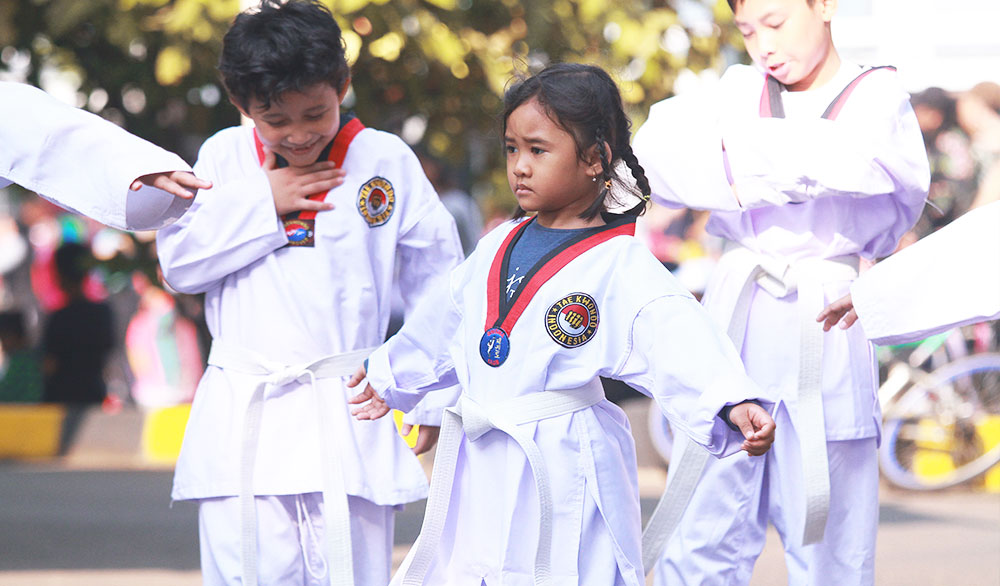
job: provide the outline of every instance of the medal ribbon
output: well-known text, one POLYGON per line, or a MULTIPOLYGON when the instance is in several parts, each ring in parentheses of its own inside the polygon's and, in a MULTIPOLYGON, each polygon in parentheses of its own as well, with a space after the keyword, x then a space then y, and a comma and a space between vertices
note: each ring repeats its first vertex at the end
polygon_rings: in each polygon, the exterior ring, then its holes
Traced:
POLYGON ((548 253, 533 266, 525 276, 524 284, 518 288, 509 302, 505 299, 504 276, 508 273, 510 253, 527 226, 534 218, 524 222, 509 233, 496 254, 489 273, 487 288, 487 315, 484 330, 499 326, 509 337, 513 327, 541 286, 573 259, 595 246, 620 235, 635 235, 635 218, 629 216, 608 224, 590 229, 570 239, 548 253))
MULTIPOLYGON (((350 145, 356 135, 366 127, 358 119, 352 116, 345 123, 343 122, 332 142, 327 156, 327 160, 334 162, 337 168, 341 168, 350 145)), ((297 211, 285 215, 282 219, 314 219, 317 213, 314 209, 307 211, 297 211)), ((260 165, 263 165, 265 158, 264 148, 255 128, 253 133, 256 150, 260 165)), ((323 201, 329 191, 310 195, 308 199, 316 201, 323 201)))

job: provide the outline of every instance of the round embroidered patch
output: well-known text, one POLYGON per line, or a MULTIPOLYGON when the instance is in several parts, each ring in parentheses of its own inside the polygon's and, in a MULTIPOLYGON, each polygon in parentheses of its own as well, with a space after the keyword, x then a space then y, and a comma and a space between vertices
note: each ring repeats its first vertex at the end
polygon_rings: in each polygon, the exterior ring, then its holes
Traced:
POLYGON ((555 302, 547 311, 545 319, 546 330, 555 342, 567 348, 573 348, 583 345, 593 337, 599 324, 599 312, 595 301, 590 295, 583 293, 572 293, 555 302))
POLYGON ((380 177, 374 177, 362 185, 359 191, 357 206, 360 213, 371 228, 385 224, 393 214, 395 199, 393 186, 387 179, 380 177))

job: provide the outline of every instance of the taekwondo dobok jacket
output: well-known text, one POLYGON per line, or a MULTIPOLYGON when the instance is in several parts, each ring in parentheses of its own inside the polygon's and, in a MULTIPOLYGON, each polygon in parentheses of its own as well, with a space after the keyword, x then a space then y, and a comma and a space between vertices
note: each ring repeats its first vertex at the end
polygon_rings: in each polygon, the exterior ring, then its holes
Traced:
MULTIPOLYGON (((717 456, 738 451, 743 438, 716 416, 722 407, 756 396, 757 389, 744 373, 733 346, 694 299, 634 236, 634 220, 598 228, 610 237, 584 248, 561 246, 552 263, 569 261, 555 273, 536 265, 515 293, 512 312, 520 312, 515 321, 496 314, 506 276, 496 264, 521 222, 506 222, 482 239, 470 257, 452 273, 450 289, 414 313, 403 329, 369 357, 368 379, 392 408, 409 409, 436 385, 457 380, 466 396, 489 415, 506 401, 595 384, 600 376, 620 379, 655 399, 675 424, 717 456), (484 332, 499 322, 508 333, 506 358, 496 367, 485 362, 505 355, 483 339, 484 332)), ((555 584, 612 584, 617 571, 627 584, 644 585, 640 548, 640 518, 634 446, 626 416, 619 408, 605 399, 577 412, 520 424, 518 428, 538 445, 550 478, 553 508, 552 571, 555 584), (595 574, 577 576, 578 567, 590 568, 595 574)), ((474 440, 462 436, 454 485, 441 488, 451 495, 449 513, 435 563, 427 574, 426 584, 498 584, 511 585, 532 584, 532 566, 538 541, 539 500, 525 451, 505 432, 495 429, 474 440)))
MULTIPOLYGON (((787 293, 754 285, 747 318, 741 354, 749 374, 772 400, 784 402, 796 419, 801 330, 810 314, 812 321, 825 305, 847 293, 860 256, 870 260, 889 255, 920 214, 930 181, 928 163, 916 118, 894 70, 880 67, 852 84, 863 69, 846 61, 834 78, 822 87, 804 92, 780 92, 785 118, 770 114, 765 76, 751 66, 732 66, 710 92, 681 96, 656 103, 635 138, 634 150, 646 170, 657 203, 712 211, 706 230, 729 241, 731 252, 723 255, 706 289, 704 305, 723 328, 728 328, 743 287, 755 262, 776 266, 776 275, 809 261, 834 259, 846 269, 853 261, 853 275, 839 269, 817 275, 824 299, 811 300, 808 307, 798 307, 794 284, 787 293), (827 106, 840 103, 832 117, 823 118, 827 106), (841 100, 837 96, 851 85, 841 100)), ((875 395, 874 360, 863 330, 853 328, 822 335, 822 397, 826 436, 829 441, 877 437, 880 416, 875 395)))
MULTIPOLYGON (((415 154, 396 136, 365 127, 350 140, 340 142, 348 126, 342 126, 331 152, 340 151, 347 174, 343 184, 329 191, 325 199, 337 207, 316 214, 312 228, 295 220, 284 225, 276 212, 253 128, 234 127, 221 131, 204 143, 194 170, 216 186, 198 195, 189 213, 157 235, 158 252, 167 282, 182 293, 205 293, 205 319, 215 342, 245 355, 286 365, 307 363, 320 358, 379 345, 387 332, 394 282, 410 308, 419 301, 460 262, 462 253, 454 223, 422 171, 415 154), (314 246, 302 245, 311 238, 314 246)), ((199 384, 175 474, 173 499, 187 499, 237 495, 240 481, 240 448, 247 405, 259 377, 210 365, 199 384)), ((347 398, 355 394, 344 386, 345 377, 316 379, 329 411, 322 418, 335 434, 335 449, 347 493, 389 506, 425 497, 426 475, 388 417, 376 422, 358 422, 350 416, 347 398)), ((268 387, 265 395, 253 479, 254 495, 284 495, 318 491, 323 488, 320 431, 308 377, 268 387)), ((411 422, 437 425, 441 411, 429 407, 411 422)))
POLYGON ((995 202, 968 212, 951 223, 877 264, 858 278, 851 287, 853 303, 865 332, 877 344, 891 344, 919 340, 958 326, 989 320, 1000 319, 1000 202, 995 202))
POLYGON ((150 230, 157 229, 177 219, 189 206, 191 201, 145 185, 135 192, 129 190, 132 182, 142 176, 153 173, 191 170, 190 166, 176 155, 133 135, 94 114, 63 104, 45 92, 27 84, 0 81, 0 108, 5 114, 0 117, 0 187, 16 183, 69 210, 80 213, 112 227, 130 230, 150 230))

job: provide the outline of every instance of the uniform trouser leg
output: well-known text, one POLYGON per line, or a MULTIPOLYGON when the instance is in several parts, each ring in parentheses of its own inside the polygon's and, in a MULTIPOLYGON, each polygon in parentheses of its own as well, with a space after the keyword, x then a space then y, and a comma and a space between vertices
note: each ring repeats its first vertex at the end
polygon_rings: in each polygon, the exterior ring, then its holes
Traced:
MULTIPOLYGON (((303 495, 261 496, 255 498, 258 518, 258 564, 259 582, 262 586, 290 584, 317 586, 329 585, 323 539, 322 493, 308 493, 303 495)), ((202 573, 205 586, 241 585, 242 562, 241 555, 240 506, 238 497, 225 497, 199 500, 199 525, 202 573)), ((357 586, 384 586, 388 583, 391 563, 395 507, 377 505, 359 497, 349 496, 355 579, 357 586)))
MULTIPOLYGON (((744 452, 723 459, 709 458, 701 479, 689 503, 656 568, 654 582, 656 586, 730 586, 747 584, 752 573, 753 564, 763 547, 766 534, 766 507, 761 508, 762 498, 766 498, 765 484, 765 457, 750 458, 744 452)), ((670 462, 678 462, 689 440, 683 441, 675 441, 670 462)))
MULTIPOLYGON (((775 525, 785 549, 789 581, 792 586, 851 585, 871 585, 874 581, 874 559, 878 514, 878 477, 875 438, 827 442, 831 479, 831 506, 823 542, 807 546, 801 546, 805 506, 798 435, 785 406, 781 404, 776 414, 777 431, 772 449, 762 458, 749 458, 742 454, 719 460, 710 459, 691 501, 656 570, 656 586, 697 585, 747 585, 753 573, 753 566, 764 545, 768 520, 775 525)), ((671 461, 678 462, 683 448, 675 443, 671 461)))
POLYGON ((767 470, 769 490, 769 516, 782 539, 790 586, 868 586, 874 583, 874 561, 878 514, 878 477, 876 442, 875 438, 826 442, 831 479, 830 510, 823 541, 807 546, 801 545, 805 506, 805 497, 802 487, 801 457, 795 429, 782 408, 777 422, 780 430, 773 447, 774 457, 767 470))

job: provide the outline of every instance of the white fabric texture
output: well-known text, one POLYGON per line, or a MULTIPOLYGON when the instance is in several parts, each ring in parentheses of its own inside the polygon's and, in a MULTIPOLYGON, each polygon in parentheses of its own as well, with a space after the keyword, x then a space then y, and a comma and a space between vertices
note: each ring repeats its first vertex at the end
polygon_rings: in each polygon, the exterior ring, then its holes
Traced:
POLYGON ((129 190, 131 183, 142 176, 158 172, 190 171, 191 167, 178 156, 129 133, 112 123, 86 111, 66 105, 40 89, 23 83, 0 82, 0 110, 8 114, 0 117, 0 188, 12 182, 22 186, 63 207, 119 229, 138 230, 155 230, 177 219, 191 205, 191 200, 179 198, 159 189, 145 186, 134 192, 129 190))
MULTIPOLYGON (((656 571, 654 585, 659 586, 726 586, 749 583, 755 561, 765 545, 767 525, 773 522, 783 542, 790 586, 833 586, 874 583, 874 560, 878 513, 878 485, 877 452, 874 438, 826 442, 831 474, 831 509, 824 540, 816 545, 800 546, 805 510, 798 431, 786 407, 781 405, 775 415, 778 432, 771 450, 763 457, 734 456, 745 466, 709 466, 681 524, 656 571), (714 491, 706 487, 726 487, 714 491)), ((682 441, 674 444, 671 461, 680 456, 684 448, 682 441)))
MULTIPOLYGON (((373 353, 369 361, 369 381, 391 406, 405 408, 435 394, 428 390, 453 376, 471 400, 486 405, 547 390, 580 388, 600 376, 620 379, 654 398, 678 425, 717 456, 737 451, 743 439, 716 416, 721 407, 760 395, 743 373, 734 348, 696 302, 635 238, 622 234, 581 253, 539 288, 510 333, 510 355, 500 367, 490 367, 480 356, 479 343, 485 329, 487 273, 501 242, 516 225, 508 222, 482 239, 474 253, 452 274, 451 289, 406 322, 399 334, 373 353), (546 314, 561 298, 578 292, 592 296, 601 318, 591 340, 573 349, 559 345, 546 332, 546 314)), ((634 446, 624 412, 604 400, 589 409, 516 426, 539 447, 548 471, 553 507, 551 584, 644 584, 640 551, 640 522, 634 446)), ((474 584, 483 581, 490 586, 532 585, 538 536, 539 504, 529 463, 521 446, 506 433, 493 429, 474 441, 464 436, 459 446, 451 503, 438 552, 424 584, 474 584)))
MULTIPOLYGON (((260 497, 255 499, 262 530, 259 535, 260 583, 265 585, 290 584, 305 586, 327 586, 329 582, 322 544, 325 530, 323 498, 317 492, 299 495, 260 497)), ((236 586, 241 584, 240 537, 239 525, 240 505, 235 496, 199 500, 199 526, 203 582, 205 586, 236 586)), ((383 586, 388 583, 392 559, 395 507, 377 505, 359 497, 348 497, 352 534, 355 540, 353 567, 356 586, 383 586)))
POLYGON ((1000 318, 1000 202, 995 202, 968 212, 951 223, 875 265, 852 284, 850 291, 862 327, 872 341, 879 344, 895 344, 923 339, 934 334, 962 325, 1000 318))
MULTIPOLYGON (((415 156, 398 137, 368 128, 356 135, 345 157, 346 183, 330 191, 326 200, 336 208, 317 214, 315 248, 285 248, 287 238, 275 211, 269 184, 257 160, 251 128, 231 128, 218 133, 203 145, 195 172, 215 183, 216 188, 197 197, 190 211, 177 223, 157 233, 158 252, 167 282, 180 291, 205 293, 206 319, 213 338, 284 364, 299 364, 380 344, 388 325, 393 286, 403 291, 408 311, 422 300, 462 257, 454 223, 424 176, 415 156), (356 206, 361 185, 377 176, 392 183, 395 199, 393 213, 385 224, 371 228, 356 206)), ((210 366, 200 381, 175 474, 173 497, 179 500, 238 495, 243 416, 260 377, 210 366)), ((385 506, 423 499, 428 485, 423 470, 389 419, 362 423, 351 418, 346 400, 355 393, 343 386, 344 378, 316 380, 329 411, 322 415, 334 435, 347 493, 385 506)), ((253 483, 256 496, 320 492, 324 485, 318 417, 308 378, 268 387, 264 397, 253 483)), ((440 409, 454 402, 456 389, 438 394, 420 409, 416 423, 440 421, 440 409)))

